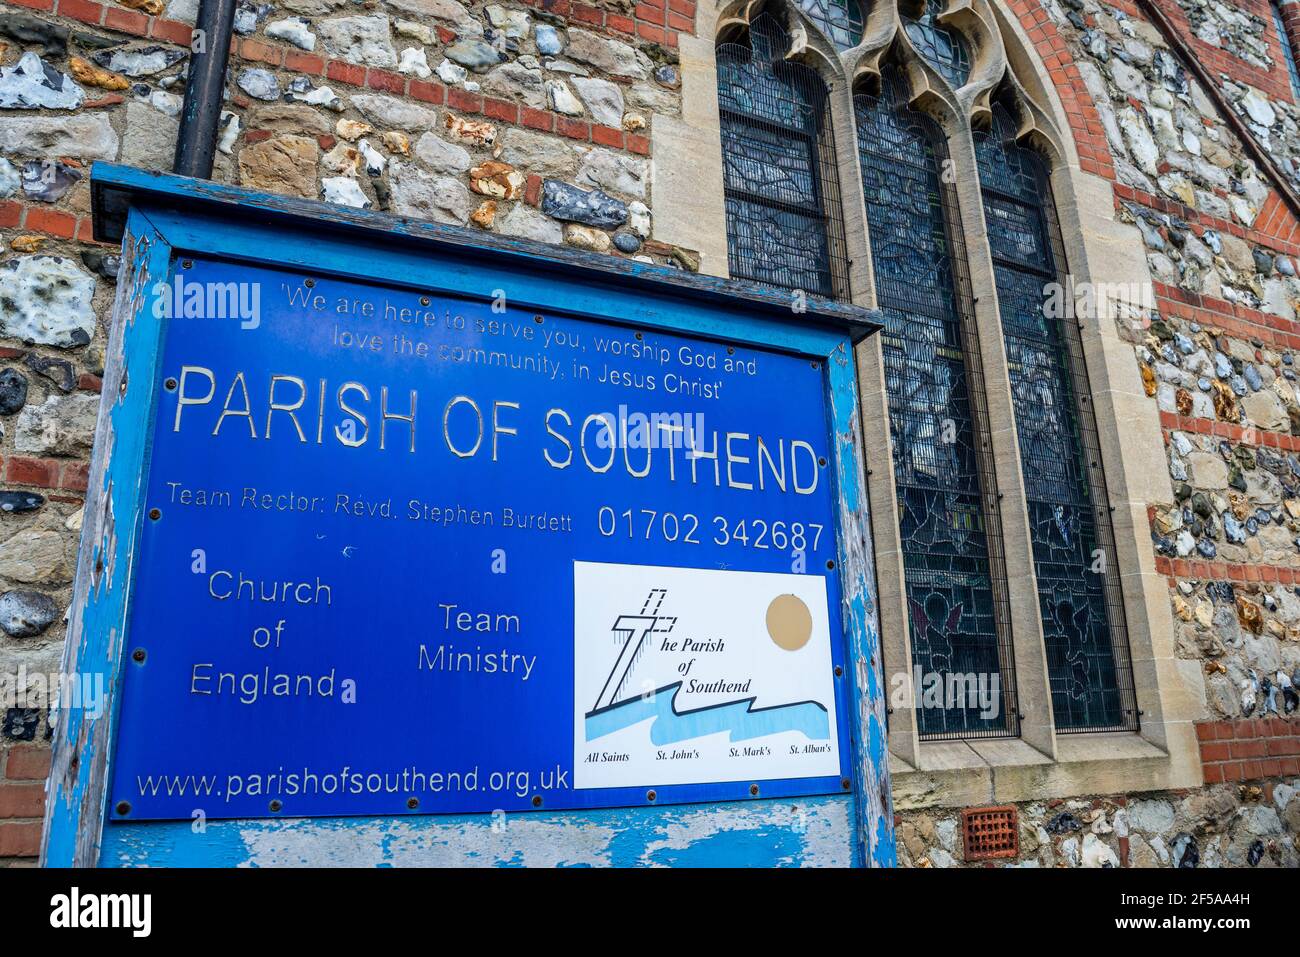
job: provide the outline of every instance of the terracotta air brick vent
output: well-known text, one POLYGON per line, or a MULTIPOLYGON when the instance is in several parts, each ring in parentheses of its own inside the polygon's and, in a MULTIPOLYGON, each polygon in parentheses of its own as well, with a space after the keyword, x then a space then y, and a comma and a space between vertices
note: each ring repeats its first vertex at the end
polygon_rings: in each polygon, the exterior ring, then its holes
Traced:
POLYGON ((1015 859, 1018 855, 1018 816, 1016 806, 1005 806, 964 809, 961 816, 966 861, 970 862, 983 860, 1004 859, 1015 859))

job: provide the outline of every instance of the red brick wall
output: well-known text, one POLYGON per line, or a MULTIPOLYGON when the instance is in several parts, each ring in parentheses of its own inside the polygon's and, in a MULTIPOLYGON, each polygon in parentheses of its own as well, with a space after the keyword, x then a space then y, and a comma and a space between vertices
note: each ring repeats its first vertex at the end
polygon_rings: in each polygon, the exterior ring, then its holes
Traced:
POLYGON ((45 746, 21 745, 0 752, 0 859, 34 857, 39 851, 44 803, 45 779, 49 772, 51 752, 45 746))
POLYGON ((1196 726, 1206 784, 1254 780, 1300 774, 1300 721, 1272 718, 1226 720, 1199 722, 1196 726))
POLYGON ((573 0, 521 0, 528 5, 565 18, 575 25, 602 28, 609 32, 630 35, 676 49, 679 33, 694 34, 696 5, 695 0, 641 0, 635 4, 630 17, 573 0))

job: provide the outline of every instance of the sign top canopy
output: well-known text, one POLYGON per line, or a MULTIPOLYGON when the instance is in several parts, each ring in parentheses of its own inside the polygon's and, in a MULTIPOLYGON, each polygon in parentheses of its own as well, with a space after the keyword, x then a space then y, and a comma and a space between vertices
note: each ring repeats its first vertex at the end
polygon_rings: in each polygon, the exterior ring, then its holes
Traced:
POLYGON ((608 284, 624 290, 638 288, 714 305, 746 308, 755 318, 773 319, 840 332, 856 343, 882 328, 878 311, 809 294, 800 299, 798 311, 792 309, 791 293, 747 282, 722 278, 534 241, 294 197, 276 195, 181 176, 98 162, 92 168, 92 204, 95 240, 120 243, 131 205, 160 205, 182 212, 193 210, 268 225, 309 227, 317 234, 348 235, 371 242, 399 240, 464 260, 488 260, 517 269, 539 271, 592 285, 608 284))

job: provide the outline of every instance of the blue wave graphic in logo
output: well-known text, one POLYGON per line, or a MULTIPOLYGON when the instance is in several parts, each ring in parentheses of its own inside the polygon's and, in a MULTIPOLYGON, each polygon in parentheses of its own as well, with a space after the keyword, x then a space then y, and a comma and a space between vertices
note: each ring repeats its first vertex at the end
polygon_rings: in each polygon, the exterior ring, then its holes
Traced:
POLYGON ((588 713, 585 718, 586 741, 591 741, 649 719, 655 719, 650 728, 650 738, 654 745, 665 745, 721 732, 730 732, 730 741, 741 741, 787 731, 799 731, 811 740, 828 740, 830 736, 829 712, 816 701, 797 702, 765 708, 753 708, 754 697, 678 712, 674 700, 682 685, 679 681, 645 696, 640 696, 588 713))

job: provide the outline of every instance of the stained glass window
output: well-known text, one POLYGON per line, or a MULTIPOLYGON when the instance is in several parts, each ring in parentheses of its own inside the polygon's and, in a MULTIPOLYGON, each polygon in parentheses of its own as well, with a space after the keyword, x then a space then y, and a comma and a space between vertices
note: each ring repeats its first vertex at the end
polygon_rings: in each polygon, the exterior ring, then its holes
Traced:
POLYGON ((846 50, 855 46, 863 39, 864 21, 861 7, 856 0, 796 0, 799 7, 839 49, 846 50))
POLYGON ((969 76, 971 66, 969 49, 965 40, 959 33, 938 24, 937 19, 944 8, 944 0, 922 0, 923 6, 920 16, 915 18, 904 16, 903 21, 904 27, 918 53, 939 73, 955 87, 963 86, 969 76))
POLYGON ((970 308, 969 284, 949 186, 940 182, 945 143, 935 122, 907 107, 905 83, 897 70, 886 70, 881 97, 855 96, 858 144, 879 306, 884 315, 883 349, 919 727, 922 737, 991 736, 1017 733, 1014 680, 1011 668, 1009 608, 978 346, 970 308), (936 675, 947 689, 955 676, 984 681, 985 699, 967 694, 933 703, 922 692, 936 675))
POLYGON ((1012 391, 1054 712, 1058 732, 1136 729, 1137 715, 1109 511, 1077 319, 1049 314, 1051 285, 1063 280, 1065 266, 1044 162, 1034 150, 1014 142, 1014 124, 1006 106, 998 104, 990 130, 976 134, 976 151, 1012 391))
POLYGON ((1277 0, 1270 0, 1270 6, 1279 43, 1289 76, 1291 87, 1296 98, 1300 101, 1300 76, 1290 38, 1286 30, 1280 6, 1277 0))
POLYGON ((831 297, 845 296, 847 267, 825 84, 812 68, 783 60, 790 41, 781 24, 770 15, 758 15, 750 26, 747 44, 725 43, 717 51, 719 97, 730 272, 733 277, 831 297))

